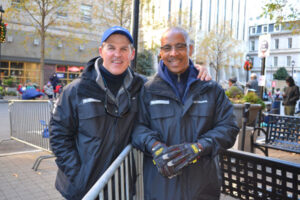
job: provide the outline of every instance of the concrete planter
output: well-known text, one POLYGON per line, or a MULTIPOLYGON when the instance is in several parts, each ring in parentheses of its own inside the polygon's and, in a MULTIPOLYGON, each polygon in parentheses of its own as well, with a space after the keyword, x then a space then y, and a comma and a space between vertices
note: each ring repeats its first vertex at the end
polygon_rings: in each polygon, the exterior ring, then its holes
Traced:
POLYGON ((5 88, 6 92, 16 92, 17 93, 18 92, 16 87, 7 87, 5 88))
MULTIPOLYGON (((251 104, 250 106, 250 110, 249 117, 247 125, 253 124, 258 115, 259 110, 261 110, 262 106, 259 104, 251 104)), ((239 127, 242 128, 242 125, 243 113, 245 105, 243 104, 233 104, 234 108, 234 114, 236 117, 238 124, 239 127)))

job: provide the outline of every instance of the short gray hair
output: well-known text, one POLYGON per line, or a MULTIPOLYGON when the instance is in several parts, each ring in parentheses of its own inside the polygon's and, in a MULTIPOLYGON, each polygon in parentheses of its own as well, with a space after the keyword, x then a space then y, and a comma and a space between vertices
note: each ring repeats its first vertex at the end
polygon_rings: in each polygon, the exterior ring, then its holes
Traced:
POLYGON ((171 32, 178 33, 182 34, 185 40, 187 47, 187 52, 189 55, 189 47, 191 44, 191 42, 188 32, 184 29, 180 27, 171 27, 169 28, 163 32, 161 39, 163 38, 166 33, 171 32))
POLYGON ((256 73, 251 73, 251 76, 249 77, 252 77, 256 79, 257 77, 256 73))
POLYGON ((182 34, 184 38, 186 43, 187 43, 188 47, 190 44, 190 39, 189 35, 186 30, 180 27, 171 27, 169 28, 165 31, 164 32, 162 36, 163 38, 164 34, 165 34, 169 32, 181 33, 182 34))

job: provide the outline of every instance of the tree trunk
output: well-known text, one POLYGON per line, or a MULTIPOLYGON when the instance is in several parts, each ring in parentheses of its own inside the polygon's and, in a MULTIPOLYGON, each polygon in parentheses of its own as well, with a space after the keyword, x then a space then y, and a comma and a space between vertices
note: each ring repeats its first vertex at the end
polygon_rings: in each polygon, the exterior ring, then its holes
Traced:
POLYGON ((43 88, 44 82, 44 67, 45 49, 45 41, 46 31, 45 22, 46 14, 45 7, 45 3, 43 0, 42 10, 41 15, 42 13, 40 32, 41 42, 41 46, 40 53, 41 51, 40 64, 40 88, 43 88))
POLYGON ((40 88, 43 88, 44 82, 44 65, 45 49, 45 33, 43 29, 41 32, 40 38, 41 36, 41 47, 40 51, 41 55, 40 60, 40 88))

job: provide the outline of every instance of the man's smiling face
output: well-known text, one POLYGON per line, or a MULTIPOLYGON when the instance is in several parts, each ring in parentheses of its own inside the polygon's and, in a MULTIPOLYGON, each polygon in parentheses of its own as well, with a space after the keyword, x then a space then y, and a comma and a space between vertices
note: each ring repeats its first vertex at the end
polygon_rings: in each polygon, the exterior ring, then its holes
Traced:
POLYGON ((113 34, 107 39, 99 49, 100 56, 103 58, 103 66, 111 73, 115 75, 119 75, 121 74, 129 67, 131 60, 133 60, 135 52, 133 48, 131 46, 129 39, 125 36, 121 34, 113 34))
POLYGON ((189 65, 189 61, 188 48, 192 47, 188 46, 182 33, 169 31, 164 34, 161 40, 161 47, 160 54, 161 58, 168 69, 170 71, 173 73, 178 74, 182 73, 187 69, 189 65))

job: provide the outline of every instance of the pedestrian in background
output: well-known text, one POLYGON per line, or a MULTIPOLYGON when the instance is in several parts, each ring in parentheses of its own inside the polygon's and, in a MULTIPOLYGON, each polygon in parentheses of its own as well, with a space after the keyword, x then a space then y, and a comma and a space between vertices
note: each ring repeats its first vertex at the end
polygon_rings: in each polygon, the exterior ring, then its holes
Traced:
POLYGON ((295 85, 294 79, 290 76, 286 78, 286 81, 287 87, 286 87, 282 96, 283 96, 283 100, 284 110, 285 115, 292 115, 292 117, 295 113, 295 106, 297 102, 299 99, 299 87, 295 85))
POLYGON ((258 84, 257 75, 254 73, 252 73, 250 77, 251 80, 246 83, 247 88, 255 90, 255 93, 258 95, 256 96, 260 96, 260 90, 258 84))
MULTIPOLYGON (((242 96, 244 92, 243 90, 244 89, 240 87, 237 83, 237 78, 235 77, 233 77, 229 79, 228 82, 229 87, 228 90, 235 91, 236 94, 237 92, 237 94, 242 96)), ((235 96, 237 95, 232 95, 235 96)))
MULTIPOLYGON (((53 88, 53 90, 56 91, 56 86, 57 88, 58 83, 60 83, 60 82, 59 78, 58 78, 56 73, 54 73, 49 79, 53 88)), ((56 98, 56 93, 54 92, 54 98, 56 98)))
POLYGON ((49 81, 44 87, 43 90, 44 88, 44 93, 49 97, 47 98, 51 100, 53 98, 54 92, 53 87, 49 81))

